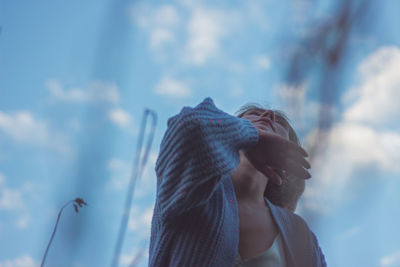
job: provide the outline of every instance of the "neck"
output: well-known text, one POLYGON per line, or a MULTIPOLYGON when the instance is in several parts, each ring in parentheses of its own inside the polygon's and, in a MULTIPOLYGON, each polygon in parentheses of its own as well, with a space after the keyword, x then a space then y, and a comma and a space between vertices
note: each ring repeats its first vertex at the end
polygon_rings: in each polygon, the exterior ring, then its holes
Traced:
POLYGON ((265 205, 264 194, 265 189, 268 183, 268 178, 263 174, 256 169, 254 167, 241 152, 240 157, 240 163, 237 170, 231 175, 232 182, 235 190, 236 196, 238 203, 254 204, 258 204, 265 205))

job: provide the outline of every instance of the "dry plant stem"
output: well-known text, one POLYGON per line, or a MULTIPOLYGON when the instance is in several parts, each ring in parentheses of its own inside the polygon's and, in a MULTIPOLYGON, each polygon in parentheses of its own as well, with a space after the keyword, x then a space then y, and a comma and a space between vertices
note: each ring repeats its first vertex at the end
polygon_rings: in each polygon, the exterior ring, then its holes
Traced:
POLYGON ((69 201, 63 205, 58 214, 57 220, 52 234, 50 240, 48 244, 44 255, 42 260, 41 267, 43 267, 48 253, 48 251, 54 238, 61 216, 63 209, 67 206, 72 203, 74 203, 73 205, 76 213, 78 213, 79 208, 80 208, 83 206, 87 206, 87 203, 81 198, 77 198, 69 201))
POLYGON ((44 255, 42 260, 41 267, 43 267, 47 256, 48 251, 54 238, 58 225, 63 209, 67 206, 73 202, 74 202, 74 200, 70 200, 65 204, 64 205, 60 210, 58 214, 57 220, 52 234, 50 240, 48 244, 44 255))

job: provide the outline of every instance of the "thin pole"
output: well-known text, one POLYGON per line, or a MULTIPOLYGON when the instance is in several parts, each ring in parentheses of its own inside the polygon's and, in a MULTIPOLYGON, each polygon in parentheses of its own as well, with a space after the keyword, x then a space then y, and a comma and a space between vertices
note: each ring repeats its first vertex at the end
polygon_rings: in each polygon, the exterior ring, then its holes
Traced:
POLYGON ((127 227, 129 220, 132 203, 136 181, 141 176, 146 163, 151 145, 154 135, 155 126, 156 126, 157 117, 156 113, 148 109, 145 109, 142 120, 138 142, 130 180, 128 191, 120 227, 114 254, 111 266, 114 267, 118 267, 119 263, 119 259, 123 245, 125 235, 127 227), (139 168, 139 164, 142 147, 146 126, 147 118, 151 116, 153 118, 151 126, 147 144, 145 148, 142 160, 139 168))

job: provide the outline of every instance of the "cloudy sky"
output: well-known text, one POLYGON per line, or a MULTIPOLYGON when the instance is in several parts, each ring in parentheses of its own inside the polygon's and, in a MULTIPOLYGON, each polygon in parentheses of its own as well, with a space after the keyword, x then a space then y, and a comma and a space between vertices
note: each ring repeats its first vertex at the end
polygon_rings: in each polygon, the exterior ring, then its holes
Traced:
POLYGON ((39 266, 56 219, 59 208, 70 199, 81 197, 89 204, 76 215, 72 206, 65 209, 47 260, 48 266, 110 266, 126 195, 143 112, 146 107, 154 110, 158 116, 155 138, 143 176, 137 181, 129 223, 121 258, 121 266, 128 266, 134 260, 137 266, 147 266, 150 224, 155 197, 155 180, 154 165, 167 119, 185 106, 194 106, 209 95, 220 108, 231 114, 246 102, 258 102, 287 112, 307 149, 313 151, 311 179, 296 212, 303 216, 317 236, 330 266, 400 266, 400 211, 400 126, 400 33, 398 29, 400 4, 393 0, 376 2, 364 8, 350 6, 351 23, 328 36, 324 45, 330 49, 345 29, 347 34, 338 61, 327 60, 321 47, 312 45, 337 21, 339 6, 332 5, 341 1, 316 1, 304 0, 282 1, 197 1, 193 0, 159 1, 117 1, 113 0, 63 1, 0 1, 0 267, 28 267, 39 266), (301 62, 297 76, 289 75, 296 63, 301 62), (328 114, 328 126, 321 127, 321 115, 328 114))

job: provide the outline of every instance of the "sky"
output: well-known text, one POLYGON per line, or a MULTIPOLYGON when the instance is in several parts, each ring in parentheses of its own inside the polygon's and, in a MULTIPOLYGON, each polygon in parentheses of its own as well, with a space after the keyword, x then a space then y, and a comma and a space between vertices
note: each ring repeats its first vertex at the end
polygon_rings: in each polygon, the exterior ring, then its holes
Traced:
MULTIPOLYGON (((350 10, 359 10, 348 30, 338 61, 328 60, 317 46, 312 46, 337 18, 340 1, 318 0, 269 1, 249 0, 196 1, 192 0, 156 1, 127 1, 113 0, 61 1, 57 0, 15 1, 0 0, 0 267, 28 267, 39 266, 56 220, 59 209, 70 200, 80 196, 89 204, 76 214, 72 206, 65 207, 47 258, 47 266, 110 266, 124 205, 143 113, 146 107, 156 112, 158 117, 154 140, 143 176, 137 182, 119 266, 128 266, 134 259, 139 267, 147 266, 150 226, 156 191, 155 161, 168 118, 178 113, 183 106, 194 106, 210 95, 219 108, 232 114, 242 105, 249 102, 257 102, 286 112, 306 149, 313 151, 311 175, 296 212, 304 218, 317 237, 329 266, 351 267, 358 266, 400 266, 400 211, 400 152, 400 34, 398 30, 400 3, 396 0, 351 2, 370 3, 364 9, 349 5, 350 10), (290 72, 292 66, 297 66, 297 76, 290 72), (328 118, 321 127, 321 114, 328 118)), ((326 48, 333 47, 341 32, 332 32, 325 41, 326 48)))

